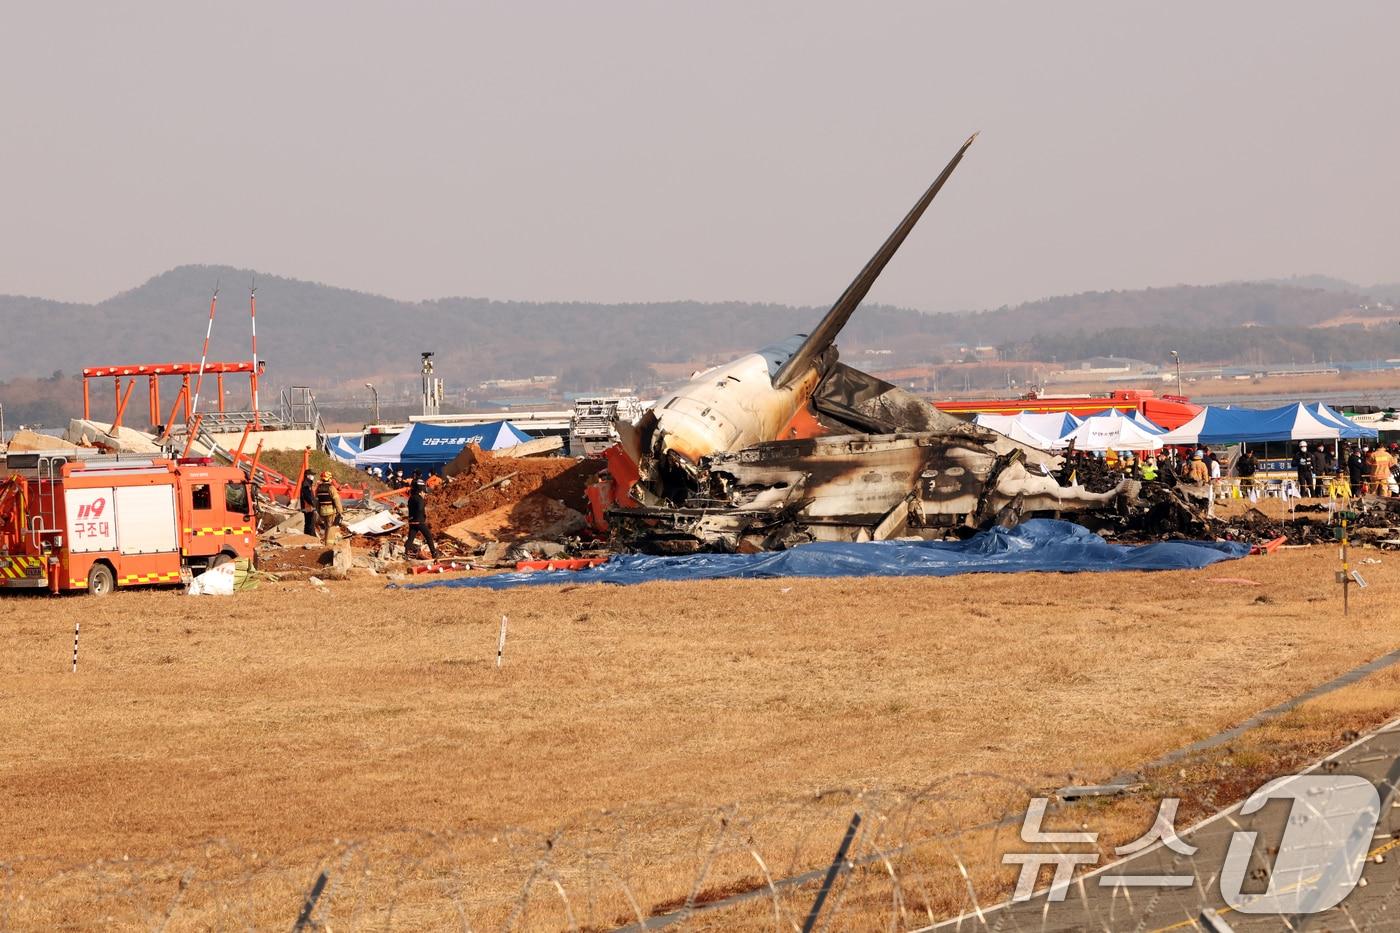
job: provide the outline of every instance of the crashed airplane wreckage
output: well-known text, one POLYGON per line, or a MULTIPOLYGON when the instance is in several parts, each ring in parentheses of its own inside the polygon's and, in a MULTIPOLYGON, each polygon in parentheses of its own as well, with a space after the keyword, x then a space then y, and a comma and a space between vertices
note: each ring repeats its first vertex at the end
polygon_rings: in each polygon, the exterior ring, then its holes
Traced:
POLYGON ((1125 512, 1141 485, 1126 479, 1099 493, 1062 481, 1064 458, 946 415, 922 399, 838 361, 836 337, 972 144, 975 133, 962 146, 814 330, 698 374, 688 385, 659 402, 633 425, 619 425, 620 443, 606 452, 611 482, 607 520, 615 549, 666 553, 770 550, 816 540, 856 541, 1017 523, 1022 516, 1084 512, 1125 512))

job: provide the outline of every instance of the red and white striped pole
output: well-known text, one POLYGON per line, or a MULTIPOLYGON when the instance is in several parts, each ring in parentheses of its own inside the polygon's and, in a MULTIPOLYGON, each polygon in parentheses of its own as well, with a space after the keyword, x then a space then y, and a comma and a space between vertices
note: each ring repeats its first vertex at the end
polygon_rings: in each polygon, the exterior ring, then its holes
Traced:
POLYGON ((250 311, 253 371, 250 378, 251 386, 252 404, 255 427, 259 427, 260 414, 258 395, 258 359, 256 347, 256 289, 255 284, 250 287, 250 311))
POLYGON ((198 409, 200 388, 205 369, 208 350, 215 315, 218 291, 217 285, 212 297, 205 341, 203 347, 200 366, 197 377, 192 402, 192 414, 198 414, 198 409))

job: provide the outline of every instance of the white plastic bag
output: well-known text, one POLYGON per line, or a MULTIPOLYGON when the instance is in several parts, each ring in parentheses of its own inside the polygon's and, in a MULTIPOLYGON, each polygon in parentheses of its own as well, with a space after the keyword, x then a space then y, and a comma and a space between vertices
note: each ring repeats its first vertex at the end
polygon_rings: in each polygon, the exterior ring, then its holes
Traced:
POLYGON ((235 564, 231 561, 205 571, 194 577, 187 590, 187 595, 193 596, 206 595, 233 596, 235 577, 235 564))

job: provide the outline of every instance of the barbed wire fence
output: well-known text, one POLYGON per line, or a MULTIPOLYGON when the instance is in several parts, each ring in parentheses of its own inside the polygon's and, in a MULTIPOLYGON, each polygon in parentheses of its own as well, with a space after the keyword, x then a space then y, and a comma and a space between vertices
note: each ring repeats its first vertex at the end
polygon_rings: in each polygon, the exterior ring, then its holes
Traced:
MULTIPOLYGON (((960 772, 918 789, 832 788, 794 798, 750 801, 709 808, 682 805, 600 813, 547 831, 518 827, 474 827, 445 831, 406 827, 268 852, 217 837, 151 858, 123 855, 67 865, 43 857, 0 860, 0 931, 118 929, 162 931, 291 929, 297 931, 420 930, 521 931, 772 930, 777 931, 914 930, 1002 903, 1012 891, 1017 869, 1001 864, 1004 853, 1025 849, 1019 835, 1028 800, 1046 791, 998 774, 960 772)), ((1150 790, 1140 798, 1085 799, 1051 805, 1058 826, 1108 825, 1101 854, 1151 827, 1156 801, 1150 790)), ((964 929, 1056 929, 1054 910, 1031 923, 1001 914, 964 929)), ((1373 919, 1400 905, 1400 881, 1385 880, 1389 896, 1365 909, 1373 919)), ((1135 904, 1134 926, 1147 930, 1158 902, 1146 897, 1135 904)), ((1219 864, 1199 867, 1203 880, 1218 875, 1219 864)), ((1163 901, 1160 919, 1177 921, 1163 901)), ((1385 831, 1400 832, 1388 813, 1385 831)), ((1107 916, 1098 929, 1117 929, 1107 916)))
MULTIPOLYGON (((740 925, 771 929, 839 928, 843 918, 860 917, 853 928, 868 928, 869 911, 887 915, 878 925, 891 930, 933 920, 961 903, 949 880, 964 889, 955 841, 969 804, 984 805, 989 781, 977 792, 966 779, 909 792, 837 787, 794 799, 699 809, 684 806, 608 813, 546 832, 516 827, 440 831, 406 828, 268 853, 219 837, 155 857, 114 856, 71 866, 29 857, 0 862, 0 930, 117 928, 154 930, 294 928, 305 930, 632 930, 740 925)), ((997 778, 1007 803, 1031 789, 997 778)))

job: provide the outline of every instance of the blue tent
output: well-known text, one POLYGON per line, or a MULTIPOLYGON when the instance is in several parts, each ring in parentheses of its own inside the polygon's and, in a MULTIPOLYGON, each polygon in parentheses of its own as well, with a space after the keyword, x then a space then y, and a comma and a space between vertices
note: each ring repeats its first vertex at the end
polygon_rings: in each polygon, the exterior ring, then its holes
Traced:
POLYGON ((1306 408, 1323 422, 1336 424, 1340 429, 1342 439, 1378 439, 1378 430, 1364 427, 1349 419, 1340 413, 1323 403, 1315 403, 1306 408))
POLYGON ((1111 408, 1093 414, 1087 417, 1106 417, 1119 416, 1127 419, 1138 427, 1151 434, 1161 435, 1166 433, 1166 429, 1154 423, 1135 408, 1118 409, 1111 408))
POLYGON ((327 452, 336 459, 342 462, 353 465, 356 457, 362 450, 363 438, 359 435, 332 435, 327 438, 327 452))
POLYGON ((1254 443, 1297 440, 1332 440, 1341 436, 1341 425, 1320 416, 1300 403, 1261 410, 1208 406, 1185 424, 1161 436, 1164 444, 1222 444, 1235 442, 1254 443))
POLYGON ((1022 411, 1015 417, 1023 426, 1040 435, 1057 441, 1072 431, 1082 423, 1082 419, 1069 412, 1034 412, 1022 411))
POLYGON ((382 445, 356 455, 354 463, 359 468, 375 465, 386 465, 412 470, 437 471, 454 458, 469 444, 475 444, 484 450, 497 450, 531 440, 529 436, 507 421, 475 425, 444 425, 419 422, 382 445))

